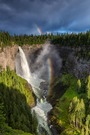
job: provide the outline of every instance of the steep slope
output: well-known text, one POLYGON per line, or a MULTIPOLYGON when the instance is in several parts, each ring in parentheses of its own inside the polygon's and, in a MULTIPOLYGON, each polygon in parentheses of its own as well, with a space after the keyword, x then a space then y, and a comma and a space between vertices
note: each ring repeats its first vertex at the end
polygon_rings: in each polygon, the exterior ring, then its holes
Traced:
POLYGON ((14 71, 10 71, 10 70, 8 67, 6 71, 4 71, 0 72, 0 102, 3 106, 3 110, 5 121, 6 124, 4 124, 6 127, 2 126, 2 124, 0 124, 0 128, 3 130, 0 130, 2 134, 6 134, 3 132, 7 132, 8 135, 10 131, 10 134, 23 134, 25 133, 21 131, 21 132, 13 130, 14 129, 16 129, 22 130, 26 132, 31 132, 31 133, 35 132, 36 127, 32 119, 31 110, 30 106, 34 106, 34 100, 31 89, 30 88, 26 82, 26 81, 17 76, 14 71), (8 126, 13 127, 13 129, 10 128, 8 126), (7 126, 7 125, 6 126, 7 123, 9 125, 7 126))

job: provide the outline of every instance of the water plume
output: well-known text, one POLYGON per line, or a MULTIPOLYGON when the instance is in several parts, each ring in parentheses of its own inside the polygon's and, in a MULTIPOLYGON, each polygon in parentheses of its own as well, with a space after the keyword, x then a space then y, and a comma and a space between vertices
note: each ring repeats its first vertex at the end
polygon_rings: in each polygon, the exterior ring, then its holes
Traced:
MULTIPOLYGON (((62 65, 62 60, 59 56, 58 52, 53 45, 49 44, 45 44, 40 52, 37 57, 32 67, 33 69, 33 73, 37 75, 39 77, 37 78, 44 79, 45 81, 45 83, 41 83, 41 86, 43 90, 44 88, 47 89, 42 91, 47 93, 46 94, 45 97, 46 95, 47 97, 50 91, 48 92, 50 84, 52 84, 55 77, 57 77, 60 73, 62 65)), ((31 62, 31 66, 32 64, 34 62, 31 62)))

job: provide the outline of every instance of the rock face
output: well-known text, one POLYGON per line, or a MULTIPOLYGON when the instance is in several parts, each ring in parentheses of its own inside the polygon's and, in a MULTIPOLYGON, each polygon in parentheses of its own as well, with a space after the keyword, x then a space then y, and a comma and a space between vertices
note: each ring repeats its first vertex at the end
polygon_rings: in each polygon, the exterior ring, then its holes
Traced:
MULTIPOLYGON (((11 70, 14 70, 15 68, 15 58, 18 51, 18 45, 13 45, 15 46, 9 46, 2 49, 1 47, 0 50, 0 67, 4 69, 6 69, 7 66, 9 66, 11 70)), ((23 48, 27 55, 29 54, 27 53, 33 53, 34 50, 35 52, 35 50, 40 48, 41 45, 37 45, 36 47, 32 46, 34 47, 30 46, 26 46, 28 45, 24 46, 23 47, 23 48)))
POLYGON ((14 46, 10 47, 11 46, 7 47, 6 47, 2 49, 0 47, 0 66, 5 69, 6 69, 7 66, 9 66, 11 70, 14 70, 15 66, 15 56, 18 49, 18 46, 14 46))
MULTIPOLYGON (((82 52, 81 48, 80 47, 76 48, 66 47, 61 47, 58 45, 59 46, 55 46, 57 50, 59 53, 60 59, 62 59, 62 67, 60 72, 62 73, 64 71, 68 73, 70 73, 77 77, 77 78, 81 78, 87 76, 89 73, 90 75, 90 60, 89 55, 88 59, 84 58, 78 56, 77 54, 81 54, 82 52)), ((16 55, 18 51, 18 45, 13 45, 15 46, 9 46, 2 49, 0 47, 0 66, 5 69, 8 65, 12 71, 13 70, 15 69, 15 61, 16 55)), ((33 65, 37 57, 40 53, 40 52, 42 49, 42 45, 36 45, 30 46, 26 45, 22 47, 29 61, 32 72, 33 70, 32 65, 33 65)), ((84 52, 84 49, 83 50, 84 52)), ((85 51, 86 53, 86 50, 85 51)))
POLYGON ((90 47, 89 49, 88 47, 86 51, 84 47, 83 48, 77 47, 79 48, 76 48, 72 47, 74 48, 68 47, 57 47, 58 50, 61 58, 62 58, 63 63, 62 66, 62 70, 64 70, 64 71, 73 75, 78 78, 82 78, 87 77, 90 73, 90 55, 86 56, 86 57, 83 55, 84 54, 87 53, 88 48, 90 51, 90 47), (82 55, 82 51, 83 53, 82 55))

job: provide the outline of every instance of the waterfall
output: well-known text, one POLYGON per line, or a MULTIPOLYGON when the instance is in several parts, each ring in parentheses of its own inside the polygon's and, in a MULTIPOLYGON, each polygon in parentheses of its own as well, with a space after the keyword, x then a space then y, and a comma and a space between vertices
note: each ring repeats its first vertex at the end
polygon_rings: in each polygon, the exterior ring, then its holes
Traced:
MULTIPOLYGON (((26 57, 24 51, 20 48, 22 47, 19 47, 19 51, 16 57, 16 73, 21 77, 27 80, 27 81, 32 87, 32 89, 35 94, 37 98, 37 102, 36 106, 32 108, 32 113, 35 112, 38 122, 38 126, 37 131, 39 135, 42 135, 42 131, 39 129, 44 129, 47 133, 48 135, 52 135, 52 134, 48 125, 48 112, 52 109, 52 105, 46 101, 46 97, 45 99, 46 96, 43 91, 45 91, 41 86, 41 83, 43 83, 46 81, 44 80, 37 75, 37 72, 33 73, 32 74, 26 57)), ((47 91, 49 90, 45 90, 47 91)))
POLYGON ((34 94, 35 92, 36 97, 41 98, 42 95, 40 94, 42 93, 40 87, 40 83, 45 81, 43 79, 39 79, 37 76, 37 75, 31 73, 27 60, 27 59, 22 49, 21 48, 20 46, 19 48, 19 53, 16 57, 16 64, 15 62, 16 68, 16 73, 21 77, 27 80, 27 81, 32 87, 34 94))

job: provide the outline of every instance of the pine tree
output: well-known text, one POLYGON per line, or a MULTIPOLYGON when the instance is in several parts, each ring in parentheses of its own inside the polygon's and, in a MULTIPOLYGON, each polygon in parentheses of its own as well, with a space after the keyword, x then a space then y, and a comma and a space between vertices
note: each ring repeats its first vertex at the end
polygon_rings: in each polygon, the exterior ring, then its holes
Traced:
POLYGON ((86 85, 87 91, 87 98, 90 99, 90 74, 87 79, 87 87, 86 85))
POLYGON ((79 92, 81 88, 81 82, 79 78, 77 82, 78 90, 79 92))
POLYGON ((71 125, 77 128, 81 128, 83 123, 83 119, 85 116, 85 105, 83 99, 80 100, 76 97, 75 96, 70 104, 69 109, 69 116, 70 124, 73 124, 71 125))
POLYGON ((2 132, 5 125, 5 115, 3 109, 4 111, 4 108, 3 103, 0 103, 0 132, 2 132))
POLYGON ((86 134, 84 135, 89 135, 90 131, 90 115, 88 114, 86 118, 86 129, 85 127, 86 131, 86 134))

